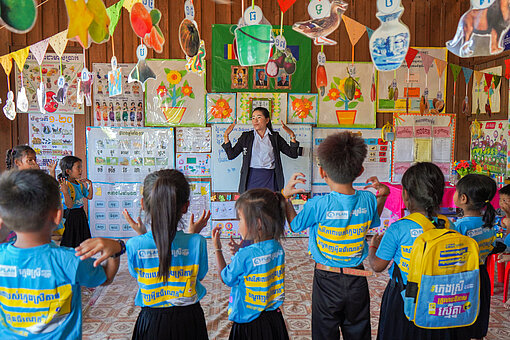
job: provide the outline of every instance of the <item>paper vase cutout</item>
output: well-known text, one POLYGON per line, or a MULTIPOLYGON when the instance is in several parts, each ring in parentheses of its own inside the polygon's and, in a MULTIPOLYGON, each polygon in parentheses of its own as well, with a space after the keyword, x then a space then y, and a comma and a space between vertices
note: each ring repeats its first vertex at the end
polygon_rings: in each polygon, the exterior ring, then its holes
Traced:
POLYGON ((318 100, 318 94, 294 94, 290 93, 288 97, 287 123, 306 124, 317 124, 318 100))
POLYGON ((19 91, 17 97, 16 105, 19 111, 24 113, 28 112, 28 100, 25 87, 22 87, 19 91))
POLYGON ((222 124, 220 123, 229 124, 235 122, 236 118, 236 93, 208 93, 206 101, 207 123, 222 124))
POLYGON ((280 120, 285 122, 287 115, 287 93, 237 93, 237 124, 251 124, 251 114, 254 108, 259 107, 264 107, 269 110, 272 124, 280 124, 280 120))
POLYGON ((108 72, 108 89, 109 95, 110 97, 115 96, 122 94, 122 75, 121 68, 117 68, 108 72))
POLYGON ((376 115, 375 104, 370 100, 373 72, 373 67, 372 63, 365 63, 359 62, 355 63, 356 73, 350 78, 347 68, 352 62, 326 62, 325 67, 330 82, 326 88, 325 95, 319 97, 319 105, 318 126, 359 127, 368 127, 372 128, 376 126, 375 113, 376 115))

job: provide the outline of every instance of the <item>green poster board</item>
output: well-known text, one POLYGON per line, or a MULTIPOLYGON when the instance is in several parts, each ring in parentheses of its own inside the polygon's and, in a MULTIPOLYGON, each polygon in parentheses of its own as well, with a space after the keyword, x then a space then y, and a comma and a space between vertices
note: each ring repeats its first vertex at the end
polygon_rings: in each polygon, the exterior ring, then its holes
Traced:
MULTIPOLYGON (((276 92, 311 93, 311 40, 303 35, 292 30, 292 26, 283 26, 283 34, 287 43, 287 47, 291 49, 293 55, 297 60, 295 73, 288 77, 284 71, 280 71, 280 75, 275 78, 264 77, 265 73, 261 75, 261 71, 264 70, 265 65, 245 67, 241 67, 235 57, 233 41, 235 25, 220 24, 212 25, 212 92, 276 92), (262 79, 258 79, 260 75, 262 79)), ((274 36, 279 35, 280 28, 273 28, 273 32, 274 36)))

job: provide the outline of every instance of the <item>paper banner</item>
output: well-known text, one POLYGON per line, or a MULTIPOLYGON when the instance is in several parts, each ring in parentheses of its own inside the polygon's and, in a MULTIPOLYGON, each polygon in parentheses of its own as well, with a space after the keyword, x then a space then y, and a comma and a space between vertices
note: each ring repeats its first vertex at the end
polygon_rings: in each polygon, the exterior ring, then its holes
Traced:
POLYGON ((124 0, 120 0, 115 4, 107 8, 106 11, 110 19, 110 24, 108 27, 110 36, 111 35, 113 35, 116 27, 120 18, 121 12, 124 2, 124 0))
POLYGON ((474 79, 476 84, 479 84, 483 76, 483 73, 479 71, 476 71, 475 69, 474 74, 474 79))
POLYGON ((455 82, 456 82, 458 76, 462 68, 458 65, 457 65, 450 63, 450 67, 453 74, 454 83, 455 82))
POLYGON ((435 58, 434 61, 435 61, 438 74, 439 78, 441 78, 444 71, 447 65, 447 62, 443 60, 435 58))
POLYGON ((418 52, 419 51, 413 48, 409 48, 405 58, 406 62, 408 68, 410 68, 412 63, 414 60, 418 52))
POLYGON ((23 67, 28 56, 29 52, 29 46, 14 52, 11 52, 10 54, 16 63, 21 73, 23 71, 23 67))
POLYGON ((354 46, 359 40, 362 37, 366 30, 365 26, 355 20, 352 19, 344 15, 342 18, 346 28, 351 44, 354 46))
POLYGON ((374 31, 374 30, 366 26, 365 27, 366 31, 367 31, 369 41, 370 40, 372 35, 374 31))
POLYGON ((466 84, 466 85, 468 84, 473 73, 473 70, 469 68, 465 67, 462 67, 466 84))
POLYGON ((497 75, 493 75, 493 81, 496 89, 499 85, 501 80, 501 76, 497 75))
POLYGON ((50 45, 53 49, 56 54, 60 57, 62 56, 65 50, 67 43, 68 39, 67 38, 67 30, 63 30, 65 31, 60 32, 49 38, 49 43, 50 45))
POLYGON ((282 12, 284 13, 294 4, 296 0, 278 0, 278 3, 282 12))
POLYGON ((0 63, 2 66, 7 76, 8 77, 9 77, 12 67, 12 58, 10 54, 8 54, 0 57, 0 63))
POLYGON ((434 57, 433 57, 426 53, 421 51, 419 52, 422 59, 423 66, 424 66, 425 73, 428 74, 430 67, 434 61, 434 57))
POLYGON ((493 75, 489 73, 484 73, 484 77, 487 85, 489 88, 492 82, 493 75))
POLYGON ((48 38, 30 46, 30 50, 36 59, 39 65, 41 65, 43 61, 49 42, 49 38, 48 38))
POLYGON ((140 0, 124 0, 123 7, 127 9, 129 13, 130 11, 131 13, 131 9, 135 3, 138 3, 142 1, 140 0))
POLYGON ((506 59, 508 60, 505 60, 505 77, 506 79, 510 79, 510 59, 506 59))

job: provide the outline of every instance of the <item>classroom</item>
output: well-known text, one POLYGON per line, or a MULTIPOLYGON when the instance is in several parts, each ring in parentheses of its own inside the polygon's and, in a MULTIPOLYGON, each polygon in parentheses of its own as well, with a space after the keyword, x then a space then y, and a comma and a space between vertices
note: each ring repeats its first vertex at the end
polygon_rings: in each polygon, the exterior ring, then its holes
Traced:
POLYGON ((46 339, 415 339, 510 339, 509 259, 510 189, 510 1, 506 0, 174 0, 0 0, 0 146, 6 161, 0 163, 0 337, 46 339), (58 202, 51 195, 58 189, 58 202))

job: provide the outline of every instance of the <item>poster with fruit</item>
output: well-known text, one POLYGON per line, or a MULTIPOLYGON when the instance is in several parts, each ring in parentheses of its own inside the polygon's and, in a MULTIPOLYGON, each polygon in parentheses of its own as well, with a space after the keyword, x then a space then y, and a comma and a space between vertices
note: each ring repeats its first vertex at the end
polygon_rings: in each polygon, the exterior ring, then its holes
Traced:
POLYGON ((288 97, 287 119, 287 123, 304 124, 317 124, 318 104, 318 94, 301 94, 291 93, 288 97))
POLYGON ((208 93, 206 101, 207 123, 224 124, 230 124, 236 120, 236 93, 208 93))
MULTIPOLYGON (((247 83, 243 82, 244 75, 237 59, 233 33, 236 25, 214 24, 212 28, 212 92, 272 92, 311 93, 311 40, 303 38, 301 34, 292 30, 292 26, 283 25, 283 35, 287 41, 284 49, 278 50, 273 46, 270 58, 266 65, 261 65, 246 67, 248 74, 246 75, 247 83)), ((275 26, 272 31, 275 37, 280 34, 280 26, 275 26)))
POLYGON ((374 75, 373 67, 372 63, 364 62, 358 62, 353 64, 350 62, 326 62, 325 67, 329 83, 325 89, 324 95, 319 95, 319 103, 318 126, 370 128, 375 128, 376 124, 376 116, 375 103, 371 99, 372 79, 374 75))
POLYGON ((185 70, 186 60, 170 59, 148 59, 147 64, 153 70, 156 75, 156 79, 150 79, 146 82, 145 97, 145 126, 205 126, 206 120, 205 108, 206 94, 206 78, 185 70))
MULTIPOLYGON (((46 93, 45 96, 46 100, 45 109, 47 113, 62 114, 83 114, 84 110, 83 105, 77 103, 77 86, 79 77, 83 68, 84 59, 82 54, 65 53, 62 57, 62 71, 65 81, 64 89, 67 88, 65 104, 57 102, 56 98, 59 88, 57 84, 60 73, 60 59, 55 53, 47 53, 40 67, 32 53, 30 53, 23 68, 23 83, 25 87, 29 104, 28 113, 40 113, 37 98, 37 89, 41 81, 41 74, 46 93)), ((21 87, 21 76, 17 67, 14 67, 16 74, 16 94, 21 87)))
MULTIPOLYGON (((409 80, 407 64, 404 62, 398 69, 393 72, 379 72, 377 83, 377 112, 405 112, 408 104, 408 113, 420 113, 420 100, 428 87, 428 99, 430 108, 439 107, 438 112, 443 113, 446 106, 446 98, 448 98, 446 89, 447 79, 447 72, 443 72, 442 77, 439 77, 435 63, 431 65, 427 76, 420 54, 418 52, 409 69, 409 80), (440 106, 434 105, 434 99, 443 100, 443 105, 440 106), (407 104, 407 97, 409 97, 409 103, 407 104)), ((412 47, 420 52, 423 52, 435 58, 442 60, 447 61, 447 49, 434 47, 412 47)))
POLYGON ((237 124, 251 124, 251 114, 253 109, 257 107, 266 107, 270 112, 272 124, 280 124, 280 120, 286 121, 287 115, 287 94, 283 93, 237 93, 237 124))
POLYGON ((490 114, 500 112, 500 95, 501 87, 500 87, 502 71, 502 66, 494 67, 481 70, 479 71, 481 72, 493 75, 494 76, 482 76, 479 84, 476 83, 476 80, 473 81, 472 90, 472 114, 481 114, 485 113, 490 114), (487 84, 489 80, 490 84, 487 84))

